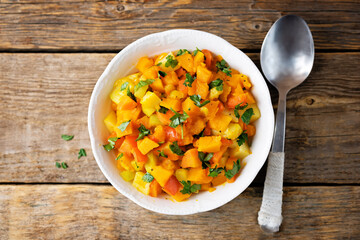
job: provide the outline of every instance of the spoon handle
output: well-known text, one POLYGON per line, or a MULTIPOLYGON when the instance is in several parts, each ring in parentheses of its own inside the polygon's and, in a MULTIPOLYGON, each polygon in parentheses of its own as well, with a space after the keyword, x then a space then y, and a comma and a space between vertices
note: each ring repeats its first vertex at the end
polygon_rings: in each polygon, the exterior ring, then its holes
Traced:
POLYGON ((272 151, 269 156, 263 195, 262 205, 258 214, 258 222, 262 230, 266 232, 278 232, 282 221, 282 205, 283 183, 284 161, 285 156, 284 149, 286 114, 286 93, 279 91, 279 100, 276 118, 276 123, 272 148, 272 151))

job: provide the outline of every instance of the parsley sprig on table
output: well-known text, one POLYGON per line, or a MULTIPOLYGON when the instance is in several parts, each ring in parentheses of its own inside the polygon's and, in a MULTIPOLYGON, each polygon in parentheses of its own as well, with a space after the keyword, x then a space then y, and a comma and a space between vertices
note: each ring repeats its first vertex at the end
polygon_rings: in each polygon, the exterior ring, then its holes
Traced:
POLYGON ((225 73, 226 75, 231 77, 232 76, 231 73, 232 72, 229 67, 225 60, 224 59, 222 60, 221 61, 216 63, 216 67, 221 71, 225 73))
POLYGON ((199 184, 193 184, 192 186, 190 181, 181 181, 181 182, 184 187, 180 192, 183 194, 189 194, 194 193, 200 190, 201 189, 201 185, 199 184))
POLYGON ((83 156, 87 156, 85 149, 81 148, 79 151, 78 155, 78 159, 79 159, 83 156))
POLYGON ((200 102, 201 100, 201 96, 199 95, 193 95, 191 96, 190 97, 190 98, 194 103, 196 106, 201 107, 205 106, 206 104, 211 103, 209 102, 211 101, 207 100, 202 103, 200 102))
POLYGON ((63 134, 62 136, 61 134, 61 138, 66 141, 69 141, 73 139, 74 137, 74 135, 67 135, 63 134))

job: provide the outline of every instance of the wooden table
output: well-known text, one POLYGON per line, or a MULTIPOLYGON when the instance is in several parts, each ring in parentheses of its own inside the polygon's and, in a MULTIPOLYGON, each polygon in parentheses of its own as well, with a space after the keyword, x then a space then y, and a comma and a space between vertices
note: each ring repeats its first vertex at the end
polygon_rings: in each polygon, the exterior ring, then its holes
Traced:
MULTIPOLYGON (((201 0, 153 1, 82 1, 19 1, 1 0, 0 6, 0 239, 261 239, 360 239, 360 136, 360 79, 359 75, 360 53, 360 1, 301 1, 282 0, 260 1, 234 0, 212 1, 201 0), (265 166, 248 189, 233 201, 213 211, 189 216, 169 216, 153 213, 141 208, 117 192, 107 181, 99 169, 92 155, 87 128, 87 107, 92 90, 98 78, 114 55, 131 42, 147 34, 175 28, 190 28, 203 30, 219 35, 246 53, 259 67, 259 53, 263 38, 276 19, 287 14, 301 15, 309 24, 315 41, 316 53, 314 68, 309 78, 300 86, 289 93, 288 97, 284 189, 283 222, 280 232, 273 235, 263 234, 257 224, 257 213, 261 203, 265 166), (72 141, 66 142, 59 137, 64 133, 76 135, 72 141), (67 162, 69 168, 65 170, 56 168, 55 161, 67 162), (84 148, 89 156, 77 159, 79 148, 84 148)), ((277 92, 269 85, 276 110, 277 92)))

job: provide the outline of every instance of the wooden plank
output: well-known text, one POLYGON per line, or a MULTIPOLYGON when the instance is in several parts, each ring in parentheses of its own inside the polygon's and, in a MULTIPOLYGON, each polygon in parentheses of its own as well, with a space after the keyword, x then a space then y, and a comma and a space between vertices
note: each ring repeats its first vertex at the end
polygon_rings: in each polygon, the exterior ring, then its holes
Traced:
POLYGON ((360 231, 358 227, 360 223, 360 186, 322 187, 288 187, 284 188, 283 222, 280 232, 273 235, 267 235, 262 233, 257 223, 257 213, 261 205, 262 188, 249 188, 241 195, 229 203, 213 211, 187 216, 170 216, 153 213, 138 206, 120 194, 112 186, 84 185, 1 185, 0 190, 2 196, 0 200, 0 234, 3 239, 123 239, 258 239, 355 239, 360 235, 360 231))
MULTIPOLYGON (((92 89, 97 79, 114 54, 0 54, 0 120, 0 161, 7 164, 0 164, 0 182, 107 182, 92 157, 87 130, 87 108, 92 89), (54 168, 55 161, 68 162, 69 168, 65 170, 54 168), (60 134, 75 134, 74 140, 66 142, 60 138, 60 134), (89 156, 77 160, 77 154, 80 148, 85 148, 89 156)), ((358 113, 360 109, 360 83, 357 71, 360 53, 333 53, 329 54, 319 53, 316 57, 315 65, 312 73, 306 82, 289 93, 286 150, 286 167, 284 179, 286 183, 360 183, 360 153, 358 147, 360 143, 358 113)), ((248 54, 251 58, 258 62, 258 54, 248 54)), ((271 88, 275 102, 276 98, 275 90, 271 88)), ((260 175, 257 181, 264 182, 260 175)))
POLYGON ((6 0, 0 2, 0 50, 19 49, 34 50, 99 51, 106 51, 120 50, 133 41, 148 34, 176 28, 189 28, 208 31, 224 38, 240 49, 260 49, 263 40, 271 25, 280 17, 287 14, 296 14, 305 18, 313 33, 316 49, 360 49, 359 40, 360 5, 358 1, 323 0, 310 3, 306 0, 302 0, 294 2, 290 0, 278 1, 273 0, 269 1, 234 0, 214 1, 203 0, 199 1, 190 0, 162 1, 147 0, 139 1, 87 1, 83 0, 73 1, 12 1, 6 0))

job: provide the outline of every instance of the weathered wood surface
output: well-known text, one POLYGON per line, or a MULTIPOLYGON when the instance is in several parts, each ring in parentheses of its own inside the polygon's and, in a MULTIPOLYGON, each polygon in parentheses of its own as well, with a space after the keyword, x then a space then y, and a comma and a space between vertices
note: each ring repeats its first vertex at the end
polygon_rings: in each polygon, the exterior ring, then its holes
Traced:
POLYGON ((144 209, 127 199, 110 186, 88 185, 1 185, 0 190, 1 194, 0 209, 0 239, 147 239, 282 239, 357 239, 360 235, 360 187, 356 186, 330 187, 288 187, 284 188, 283 222, 280 233, 269 235, 262 233, 257 223, 257 213, 261 203, 262 188, 249 188, 241 195, 229 203, 213 211, 187 216, 170 216, 157 214, 144 209))
MULTIPOLYGON (((87 129, 87 111, 88 103, 94 84, 114 54, 0 54, 0 133, 0 174, 0 182, 106 182, 92 155, 87 129), (54 168, 55 161, 66 161, 70 167, 66 170, 54 168), (75 134, 73 141, 66 142, 60 138, 61 134, 75 134), (77 154, 80 148, 85 148, 89 155, 77 160, 77 154)), ((360 140, 359 132, 360 126, 359 116, 360 106, 360 80, 358 70, 360 53, 321 53, 316 56, 314 69, 307 81, 289 93, 288 99, 286 153, 285 183, 360 183, 360 154, 359 150, 360 140)), ((258 62, 258 54, 248 54, 251 58, 258 62)), ((256 181, 263 182, 261 177, 256 181)))
POLYGON ((168 0, 164 1, 147 0, 137 1, 87 1, 83 0, 75 1, 70 0, 62 1, 20 1, 2 0, 0 4, 0 50, 23 50, 104 51, 120 50, 133 41, 148 34, 176 28, 190 28, 208 31, 223 37, 240 49, 259 49, 264 38, 271 25, 280 17, 287 14, 296 14, 301 16, 308 22, 314 37, 316 49, 348 49, 359 50, 360 30, 360 1, 346 1, 328 0, 314 1, 310 2, 305 0, 295 1, 290 0, 278 1, 227 0, 221 1, 168 0))

